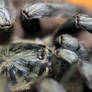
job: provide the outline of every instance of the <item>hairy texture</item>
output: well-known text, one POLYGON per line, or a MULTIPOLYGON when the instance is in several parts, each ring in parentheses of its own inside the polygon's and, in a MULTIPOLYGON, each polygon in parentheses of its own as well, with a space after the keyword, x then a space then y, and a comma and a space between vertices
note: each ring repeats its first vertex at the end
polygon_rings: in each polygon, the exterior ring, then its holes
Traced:
MULTIPOLYGON (((52 74, 53 74, 55 79, 59 81, 61 80, 64 75, 69 69, 69 68, 78 63, 79 59, 77 55, 73 52, 69 50, 65 49, 58 49, 55 54, 56 55, 53 55, 52 59, 51 70, 52 74)), ((73 67, 70 72, 72 72, 73 69, 75 69, 75 67, 73 67)), ((67 78, 68 80, 68 77, 67 78)))
POLYGON ((87 31, 92 33, 92 18, 87 15, 83 14, 80 14, 75 16, 76 22, 77 27, 83 29, 83 30, 87 30, 87 31))
POLYGON ((39 2, 41 3, 30 4, 26 4, 22 11, 22 14, 28 19, 38 18, 49 17, 61 16, 65 16, 70 17, 71 15, 72 12, 72 16, 75 15, 75 12, 82 12, 80 11, 82 10, 77 7, 67 3, 60 3, 62 4, 58 3, 43 3, 39 2))
POLYGON ((87 62, 81 62, 80 66, 79 67, 79 71, 81 75, 84 79, 84 81, 89 89, 92 90, 92 73, 91 68, 92 70, 92 64, 86 61, 87 62))
POLYGON ((29 92, 67 92, 59 83, 52 79, 48 78, 43 78, 45 79, 40 79, 35 82, 32 87, 32 90, 31 88, 29 92))
POLYGON ((57 39, 54 39, 54 43, 56 47, 57 48, 61 48, 70 50, 76 53, 80 59, 84 60, 88 60, 88 53, 85 47, 81 44, 79 42, 76 38, 68 34, 62 34, 64 35, 60 35, 55 38, 57 39))
POLYGON ((12 26, 14 21, 13 16, 11 12, 10 6, 11 7, 8 1, 9 0, 0 0, 0 28, 4 30, 11 28, 11 26, 12 26))
POLYGON ((13 28, 15 18, 11 9, 11 5, 13 5, 7 0, 0 0, 0 44, 6 43, 10 41, 12 34, 14 29, 13 28))
POLYGON ((12 88, 13 91, 24 90, 28 89, 29 88, 29 84, 30 86, 36 79, 37 77, 42 75, 42 73, 46 71, 47 63, 49 63, 49 57, 50 53, 48 49, 43 45, 40 45, 28 43, 23 43, 19 42, 21 43, 14 43, 7 46, 1 47, 0 48, 0 74, 3 75, 4 75, 10 79, 12 84, 10 85, 14 86, 12 88))

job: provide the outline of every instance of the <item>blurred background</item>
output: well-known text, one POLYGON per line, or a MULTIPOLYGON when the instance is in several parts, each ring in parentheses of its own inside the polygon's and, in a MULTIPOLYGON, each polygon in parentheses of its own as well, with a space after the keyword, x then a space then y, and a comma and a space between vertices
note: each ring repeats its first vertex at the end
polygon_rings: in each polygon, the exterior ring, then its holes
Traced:
POLYGON ((68 2, 76 5, 81 6, 89 10, 91 10, 92 8, 92 0, 65 0, 68 2))

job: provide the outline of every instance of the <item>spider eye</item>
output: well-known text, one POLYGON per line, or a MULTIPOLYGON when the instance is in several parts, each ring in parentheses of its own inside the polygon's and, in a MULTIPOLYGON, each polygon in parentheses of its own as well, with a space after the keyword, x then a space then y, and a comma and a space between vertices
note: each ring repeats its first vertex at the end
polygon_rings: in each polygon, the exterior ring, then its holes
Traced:
POLYGON ((41 60, 43 60, 45 56, 45 51, 42 49, 38 51, 37 57, 41 60))

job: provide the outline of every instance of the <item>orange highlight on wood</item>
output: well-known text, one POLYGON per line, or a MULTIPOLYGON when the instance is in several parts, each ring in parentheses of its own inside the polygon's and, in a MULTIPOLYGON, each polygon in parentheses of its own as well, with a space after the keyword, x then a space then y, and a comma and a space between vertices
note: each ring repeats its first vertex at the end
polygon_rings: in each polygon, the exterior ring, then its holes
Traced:
POLYGON ((89 9, 92 9, 92 0, 66 0, 66 1, 76 5, 79 5, 89 9))

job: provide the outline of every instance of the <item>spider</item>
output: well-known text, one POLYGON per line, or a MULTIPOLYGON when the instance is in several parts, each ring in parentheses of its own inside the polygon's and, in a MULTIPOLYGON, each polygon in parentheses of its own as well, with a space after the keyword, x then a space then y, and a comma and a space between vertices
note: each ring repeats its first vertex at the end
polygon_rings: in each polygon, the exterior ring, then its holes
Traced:
MULTIPOLYGON (((26 91, 30 90, 30 87, 35 83, 37 79, 42 78, 52 78, 62 85, 63 85, 65 89, 69 90, 69 88, 67 88, 67 86, 71 80, 72 76, 74 78, 79 75, 82 77, 81 82, 82 80, 82 84, 80 85, 84 86, 84 85, 90 90, 92 90, 92 73, 90 70, 92 69, 92 65, 88 62, 88 53, 85 47, 74 37, 68 34, 69 33, 73 33, 82 29, 91 33, 92 32, 91 23, 92 17, 91 19, 88 15, 80 14, 79 14, 74 17, 68 20, 68 21, 58 28, 52 40, 51 41, 53 50, 47 46, 43 44, 40 44, 29 41, 27 41, 13 42, 3 46, 0 46, 0 76, 7 78, 7 81, 11 83, 10 84, 9 87, 11 91, 16 92, 26 91)), ((33 21, 42 17, 49 16, 55 7, 57 8, 57 6, 54 7, 53 4, 49 3, 35 3, 37 4, 30 5, 30 4, 25 6, 21 12, 21 19, 22 25, 24 29, 26 34, 30 35, 29 32, 31 30, 30 28, 31 20, 33 21)), ((0 34, 2 34, 6 37, 10 35, 13 30, 13 20, 8 9, 5 7, 6 3, 4 2, 7 0, 3 1, 1 0, 2 2, 2 6, 0 9, 0 34)), ((4 41, 8 40, 5 37, 4 41)))

